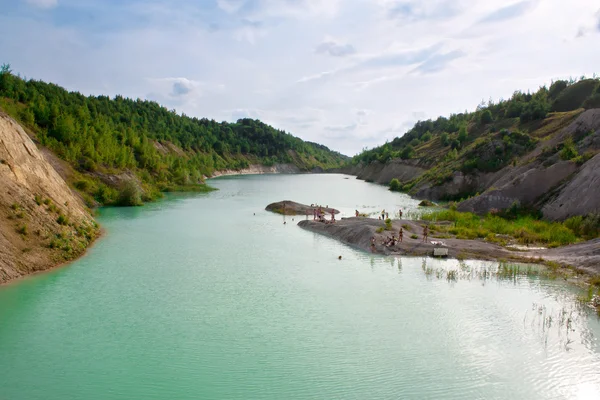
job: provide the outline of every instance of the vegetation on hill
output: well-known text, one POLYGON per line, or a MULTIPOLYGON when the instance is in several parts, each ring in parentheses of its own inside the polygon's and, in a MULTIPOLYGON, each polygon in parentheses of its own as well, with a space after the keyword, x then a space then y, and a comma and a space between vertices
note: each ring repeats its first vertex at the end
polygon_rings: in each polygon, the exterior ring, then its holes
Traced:
MULTIPOLYGON (((554 81, 549 88, 544 86, 534 93, 515 92, 510 99, 480 104, 475 112, 467 112, 425 121, 420 121, 404 135, 373 149, 365 150, 350 161, 352 165, 367 165, 375 161, 386 163, 393 159, 414 160, 427 171, 421 176, 406 182, 394 181, 390 183, 391 190, 410 192, 426 181, 436 187, 452 180, 455 172, 460 171, 468 175, 480 172, 495 172, 512 163, 516 165, 521 157, 531 152, 540 141, 547 140, 550 135, 565 127, 586 109, 600 107, 600 78, 587 79, 583 76, 580 80, 554 81)), ((571 160, 580 164, 591 158, 594 153, 578 154, 574 141, 580 141, 583 137, 568 138, 557 147, 545 149, 539 158, 548 158, 557 152, 562 160, 571 160)), ((445 200, 458 200, 476 193, 461 193, 455 198, 445 200)))
POLYGON ((540 128, 540 122, 553 113, 567 113, 567 117, 579 112, 583 109, 600 107, 600 78, 587 79, 583 77, 578 81, 556 81, 548 88, 544 86, 534 93, 515 92, 510 99, 495 103, 491 100, 478 106, 476 111, 454 114, 448 118, 442 116, 434 120, 419 121, 404 135, 376 148, 365 150, 350 161, 353 165, 370 163, 374 161, 385 163, 393 159, 407 159, 418 158, 425 164, 444 164, 460 158, 466 163, 465 169, 485 171, 498 170, 513 158, 528 150, 539 137, 532 137, 531 133, 540 128), (484 148, 491 150, 491 154, 485 153, 484 148), (493 154, 498 157, 489 157, 493 154))
POLYGON ((77 92, 70 92, 54 84, 24 79, 11 73, 9 64, 0 68, 0 107, 33 133, 41 145, 47 147, 77 170, 72 183, 92 203, 92 199, 101 204, 139 204, 155 197, 162 191, 196 187, 204 191, 203 176, 210 176, 215 170, 244 168, 252 164, 272 165, 278 163, 291 163, 306 171, 316 168, 338 168, 347 158, 321 145, 305 141, 253 119, 240 119, 236 123, 220 122, 181 115, 154 102, 117 96, 112 99, 106 96, 85 96, 77 92), (126 176, 126 179, 110 180, 106 176, 126 176))

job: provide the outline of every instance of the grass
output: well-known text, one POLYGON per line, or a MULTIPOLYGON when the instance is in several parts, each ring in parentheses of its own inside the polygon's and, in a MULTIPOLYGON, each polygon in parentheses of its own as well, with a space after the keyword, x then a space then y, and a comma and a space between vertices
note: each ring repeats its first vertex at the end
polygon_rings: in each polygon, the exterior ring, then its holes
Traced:
POLYGON ((17 232, 22 235, 25 236, 27 236, 28 232, 28 228, 26 224, 23 224, 17 228, 17 232))
POLYGON ((565 223, 544 221, 530 216, 520 216, 514 219, 507 219, 496 215, 488 214, 482 217, 471 213, 464 213, 453 210, 442 210, 421 215, 423 220, 434 222, 441 221, 449 221, 454 223, 450 225, 435 225, 435 231, 442 233, 450 233, 460 239, 485 239, 502 245, 506 240, 495 235, 506 235, 515 239, 518 243, 526 245, 535 244, 542 244, 548 247, 556 247, 574 243, 584 238, 571 229, 565 223))
POLYGON ((69 218, 63 214, 59 214, 59 215, 56 221, 59 225, 68 225, 69 223, 69 218))
POLYGON ((418 239, 418 236, 416 234, 412 234, 410 237, 413 239, 418 239))

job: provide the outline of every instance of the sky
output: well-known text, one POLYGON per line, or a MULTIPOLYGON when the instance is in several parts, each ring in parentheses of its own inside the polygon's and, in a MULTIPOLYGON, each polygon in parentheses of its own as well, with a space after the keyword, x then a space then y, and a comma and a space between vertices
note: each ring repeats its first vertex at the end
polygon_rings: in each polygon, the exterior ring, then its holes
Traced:
POLYGON ((416 121, 475 109, 481 101, 508 99, 515 90, 532 91, 554 80, 600 73, 600 0, 422 0, 0 0, 0 63, 10 63, 13 70, 25 77, 52 82, 71 90, 94 95, 117 95, 152 100, 186 115, 228 121, 253 117, 307 140, 318 142, 350 156, 404 134, 416 121))

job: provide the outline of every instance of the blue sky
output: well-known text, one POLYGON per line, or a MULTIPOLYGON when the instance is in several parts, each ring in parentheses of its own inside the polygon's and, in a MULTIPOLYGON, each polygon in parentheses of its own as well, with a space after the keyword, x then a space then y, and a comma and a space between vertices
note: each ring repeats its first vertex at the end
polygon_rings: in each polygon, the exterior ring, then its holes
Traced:
POLYGON ((600 2, 587 0, 474 1, 470 0, 185 0, 0 0, 0 63, 8 63, 23 76, 50 81, 85 94, 121 95, 155 100, 188 115, 232 121, 242 117, 255 117, 307 140, 316 141, 349 155, 400 136, 418 120, 474 109, 482 100, 508 98, 514 90, 533 90, 551 80, 600 73, 600 2))

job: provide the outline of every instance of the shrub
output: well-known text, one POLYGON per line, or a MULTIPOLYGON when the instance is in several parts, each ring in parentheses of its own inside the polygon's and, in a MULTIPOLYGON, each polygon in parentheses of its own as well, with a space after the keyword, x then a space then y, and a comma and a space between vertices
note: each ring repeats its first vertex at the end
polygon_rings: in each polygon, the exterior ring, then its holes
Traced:
POLYGON ((448 146, 450 144, 449 137, 448 133, 444 132, 443 132, 440 137, 442 145, 444 146, 448 146))
POLYGON ((139 206, 143 204, 141 198, 142 193, 141 189, 138 185, 134 180, 128 180, 123 183, 119 196, 118 204, 122 206, 139 206))
POLYGON ((480 123, 483 125, 490 123, 494 120, 493 119, 491 111, 488 109, 487 109, 483 111, 480 117, 480 123))
POLYGON ((414 154, 414 150, 413 146, 409 145, 402 150, 401 154, 401 158, 404 159, 408 159, 412 158, 414 154))
POLYGON ((416 234, 412 234, 410 237, 413 239, 418 239, 418 236, 416 234))
POLYGON ((577 157, 578 156, 578 152, 573 142, 572 138, 569 138, 564 142, 563 147, 560 153, 560 158, 564 160, 571 160, 577 157))
POLYGON ((548 94, 551 99, 556 99, 561 92, 568 87, 568 82, 564 80, 559 80, 557 81, 552 83, 552 84, 549 89, 549 93, 548 94))
POLYGON ((392 230, 392 220, 388 218, 388 219, 385 220, 385 230, 392 230))
POLYGON ((596 88, 597 84, 597 81, 593 79, 584 79, 568 87, 561 92, 553 103, 552 106, 552 111, 565 112, 575 110, 581 107, 588 97, 590 97, 596 88))
POLYGON ((395 178, 391 180, 389 185, 389 189, 393 191, 401 191, 402 187, 401 182, 396 178, 395 178))
POLYGON ((423 142, 427 142, 427 141, 431 140, 432 136, 430 132, 429 131, 425 133, 421 138, 421 139, 423 142))
POLYGON ((22 224, 17 230, 18 233, 24 236, 26 236, 28 233, 28 228, 26 224, 22 224))
POLYGON ((583 107, 586 109, 600 108, 600 93, 596 93, 596 94, 589 98, 583 103, 583 107))
POLYGON ((380 227, 376 229, 377 234, 378 233, 382 233, 384 231, 384 227, 380 227))
POLYGON ((38 206, 41 205, 42 205, 43 201, 42 202, 42 197, 40 195, 36 194, 34 198, 35 201, 38 206))
POLYGON ((67 225, 69 224, 69 220, 68 217, 61 213, 60 213, 56 221, 58 224, 63 225, 67 225))
POLYGON ((459 130, 458 136, 457 138, 460 143, 461 144, 462 144, 466 142, 468 138, 468 134, 466 126, 463 125, 459 130))

